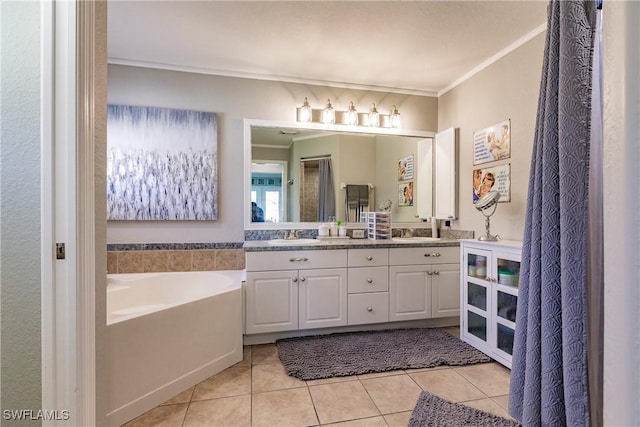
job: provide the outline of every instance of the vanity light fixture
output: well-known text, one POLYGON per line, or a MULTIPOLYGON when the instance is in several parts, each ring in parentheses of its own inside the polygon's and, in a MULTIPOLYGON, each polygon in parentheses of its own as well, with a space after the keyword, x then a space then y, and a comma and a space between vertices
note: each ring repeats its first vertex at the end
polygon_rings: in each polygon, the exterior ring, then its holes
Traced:
POLYGON ((399 128, 401 127, 400 114, 397 109, 396 105, 393 105, 391 110, 390 117, 390 127, 395 128, 399 128))
POLYGON ((380 125, 380 116, 376 108, 375 103, 373 103, 370 111, 368 116, 369 126, 372 127, 379 127, 380 125))
POLYGON ((306 98, 305 96, 304 102, 299 112, 299 121, 302 122, 311 122, 312 120, 312 109, 308 102, 307 96, 306 98))
POLYGON ((335 122, 335 111, 333 107, 332 106, 330 99, 327 99, 327 104, 323 112, 322 116, 322 120, 324 124, 334 124, 335 122))
POLYGON ((346 113, 345 116, 345 124, 355 126, 359 125, 358 124, 358 114, 356 109, 352 101, 351 100, 349 108, 346 113))

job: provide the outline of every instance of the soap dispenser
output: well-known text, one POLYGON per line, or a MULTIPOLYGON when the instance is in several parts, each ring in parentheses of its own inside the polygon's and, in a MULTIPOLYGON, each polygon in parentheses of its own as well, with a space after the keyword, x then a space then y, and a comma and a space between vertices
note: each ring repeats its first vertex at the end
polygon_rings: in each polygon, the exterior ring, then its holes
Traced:
POLYGON ((439 238, 438 219, 435 217, 431 217, 431 234, 433 238, 439 238))

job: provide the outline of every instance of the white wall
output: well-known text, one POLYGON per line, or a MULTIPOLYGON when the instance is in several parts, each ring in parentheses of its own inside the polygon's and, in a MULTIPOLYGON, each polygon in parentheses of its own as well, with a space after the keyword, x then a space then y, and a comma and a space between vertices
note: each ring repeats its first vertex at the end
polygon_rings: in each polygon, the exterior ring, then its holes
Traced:
MULTIPOLYGON (((0 67, 0 139, 2 143, 0 155, 0 237, 1 347, 0 408, 5 409, 41 409, 41 312, 40 203, 40 6, 39 2, 2 2, 0 4, 0 41, 2 45, 2 59, 0 67)), ((3 420, 2 425, 14 425, 19 423, 3 420)), ((21 422, 21 425, 38 424, 21 422)))
POLYGON ((604 217, 605 293, 604 392, 604 426, 640 426, 640 331, 640 202, 640 82, 640 1, 604 1, 604 8, 604 143, 604 217))
POLYGON ((288 121, 295 121, 295 110, 307 96, 313 107, 321 108, 329 97, 336 109, 345 109, 352 99, 356 105, 369 105, 374 101, 383 114, 386 106, 397 105, 402 115, 403 127, 414 130, 435 131, 437 127, 437 98, 335 88, 278 82, 263 81, 111 65, 109 65, 108 98, 109 103, 192 109, 219 113, 219 143, 218 147, 219 163, 219 218, 215 222, 109 222, 107 238, 108 243, 180 242, 239 242, 244 240, 243 209, 243 118, 288 121))
POLYGON ((499 203, 496 212, 491 218, 491 233, 500 235, 504 239, 522 240, 523 234, 528 181, 533 142, 544 46, 544 32, 440 97, 438 104, 438 129, 443 130, 452 127, 459 128, 458 152, 459 220, 454 222, 454 228, 476 231, 476 235, 484 233, 484 216, 474 208, 472 196, 473 144, 473 132, 511 118, 511 160, 480 165, 482 167, 511 162, 511 202, 499 203))

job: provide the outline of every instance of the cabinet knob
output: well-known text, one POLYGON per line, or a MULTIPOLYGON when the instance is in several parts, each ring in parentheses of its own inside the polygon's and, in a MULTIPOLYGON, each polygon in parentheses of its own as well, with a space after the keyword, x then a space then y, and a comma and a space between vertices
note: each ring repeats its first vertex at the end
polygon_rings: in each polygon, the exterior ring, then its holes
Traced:
POLYGON ((439 271, 434 271, 433 274, 435 275, 439 275, 439 271))
POLYGON ((371 256, 367 256, 367 260, 371 261, 372 259, 373 261, 373 257, 371 256))
POLYGON ((424 257, 429 257, 432 255, 428 253, 426 253, 425 252, 424 257))
POLYGON ((367 279, 367 283, 369 283, 369 284, 373 283, 373 279, 369 278, 367 279))
POLYGON ((301 277, 300 280, 302 282, 303 282, 307 279, 305 277, 301 277))
POLYGON ((442 255, 439 253, 432 253, 431 256, 434 257, 439 257, 442 255))
POLYGON ((370 306, 368 306, 367 309, 368 312, 372 312, 373 310, 374 309, 370 306))
POLYGON ((432 275, 433 273, 430 271, 426 271, 427 276, 428 275, 432 275))
POLYGON ((295 284, 298 280, 298 278, 297 277, 293 277, 292 280, 295 284))

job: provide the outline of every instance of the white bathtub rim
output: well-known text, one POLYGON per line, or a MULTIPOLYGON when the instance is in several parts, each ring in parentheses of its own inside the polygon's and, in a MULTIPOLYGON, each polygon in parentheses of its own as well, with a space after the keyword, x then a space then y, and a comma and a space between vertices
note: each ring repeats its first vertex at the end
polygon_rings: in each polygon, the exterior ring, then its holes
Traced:
MULTIPOLYGON (((142 316, 193 302, 236 290, 242 287, 242 282, 246 281, 246 270, 215 270, 213 271, 181 272, 128 273, 107 274, 107 326, 109 326, 142 316), (122 309, 112 309, 109 299, 109 295, 115 293, 137 291, 136 286, 156 286, 147 284, 150 280, 161 280, 157 287, 157 291, 165 292, 170 288, 178 288, 179 285, 165 283, 165 278, 192 280, 202 280, 206 278, 215 278, 217 277, 226 280, 211 286, 206 285, 207 290, 198 289, 194 292, 186 287, 184 291, 193 293, 192 295, 176 294, 179 298, 168 301, 152 301, 148 300, 122 309), (122 314, 118 315, 113 313, 129 311, 129 314, 122 314)), ((171 292, 178 291, 178 289, 171 289, 171 292)))

